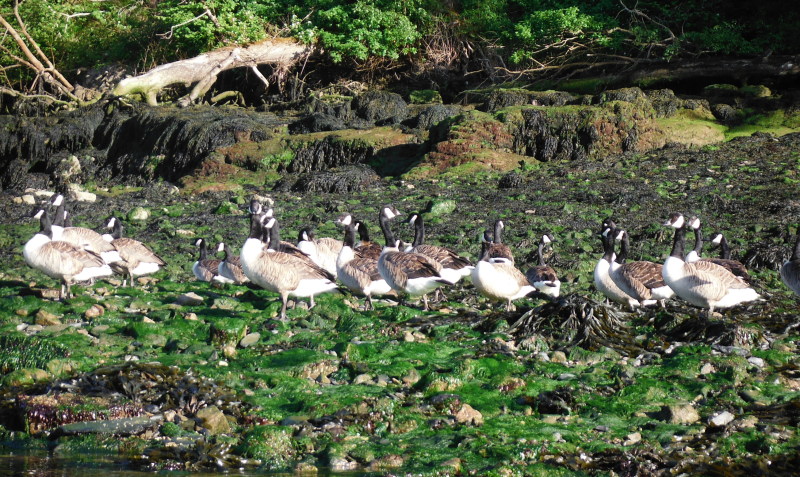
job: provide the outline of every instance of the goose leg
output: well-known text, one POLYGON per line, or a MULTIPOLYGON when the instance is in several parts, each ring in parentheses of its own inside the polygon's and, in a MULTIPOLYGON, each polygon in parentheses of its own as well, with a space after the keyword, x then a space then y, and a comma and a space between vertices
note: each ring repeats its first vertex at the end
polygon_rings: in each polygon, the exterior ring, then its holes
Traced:
POLYGON ((422 296, 423 302, 423 311, 428 311, 430 310, 428 300, 427 294, 422 296))
POLYGON ((310 309, 314 308, 315 304, 314 295, 311 295, 310 298, 310 305, 309 309, 310 309))
POLYGON ((365 311, 370 310, 374 310, 374 305, 373 303, 370 295, 367 295, 365 301, 365 311))
POLYGON ((286 312, 287 308, 288 294, 282 293, 281 296, 282 305, 280 313, 280 320, 282 321, 286 321, 287 319, 286 312))

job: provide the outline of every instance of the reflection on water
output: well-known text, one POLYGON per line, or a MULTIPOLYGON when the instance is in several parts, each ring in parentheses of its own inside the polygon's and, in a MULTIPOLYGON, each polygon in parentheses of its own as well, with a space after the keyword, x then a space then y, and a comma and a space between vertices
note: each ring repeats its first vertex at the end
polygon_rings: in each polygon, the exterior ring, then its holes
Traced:
MULTIPOLYGON (((283 476, 296 476, 292 473, 272 473, 257 469, 241 470, 227 470, 223 472, 185 472, 181 471, 157 472, 139 471, 128 468, 124 459, 119 459, 109 455, 84 455, 80 458, 52 455, 44 450, 11 451, 7 449, 0 449, 0 477, 17 477, 24 476, 47 477, 70 477, 74 476, 89 477, 151 477, 155 474, 166 475, 173 477, 183 476, 200 477, 215 477, 226 476, 245 477, 269 475, 274 477, 283 476)), ((333 473, 320 469, 316 476, 336 475, 338 477, 349 477, 368 475, 363 473, 333 473)))

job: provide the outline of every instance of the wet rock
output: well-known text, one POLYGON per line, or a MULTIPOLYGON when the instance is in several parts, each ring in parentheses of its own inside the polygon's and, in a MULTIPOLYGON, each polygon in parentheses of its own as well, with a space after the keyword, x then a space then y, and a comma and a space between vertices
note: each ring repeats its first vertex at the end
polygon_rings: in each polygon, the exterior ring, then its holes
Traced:
POLYGON ((213 435, 228 433, 231 429, 229 422, 225 415, 220 409, 215 406, 208 406, 197 411, 196 416, 201 422, 201 425, 213 435))
POLYGON ((625 440, 622 445, 628 446, 633 445, 640 442, 642 440, 642 436, 639 432, 635 432, 627 435, 625 440))
POLYGON ((84 312, 84 317, 89 320, 102 316, 105 312, 105 308, 101 305, 97 304, 94 304, 84 312))
POLYGON ((253 332, 255 333, 250 333, 240 340, 239 346, 243 348, 247 348, 255 344, 260 340, 261 336, 259 332, 253 332))
POLYGON ((514 171, 510 171, 501 177, 500 181, 498 183, 498 188, 503 189, 508 189, 515 188, 519 187, 523 185, 523 178, 518 172, 514 171))
POLYGON ((182 306, 197 306, 203 304, 204 298, 197 294, 193 292, 190 292, 180 295, 175 299, 175 303, 182 306))
POLYGON ((385 125, 398 124, 407 118, 408 110, 408 105, 399 94, 386 91, 369 91, 354 98, 352 102, 352 109, 356 116, 363 119, 366 123, 362 126, 367 126, 371 124, 378 126, 385 125))
POLYGON ((709 420, 709 424, 713 427, 720 427, 725 426, 731 422, 735 419, 734 415, 728 411, 723 411, 713 415, 709 420))
POLYGON ((149 210, 142 207, 135 207, 131 209, 127 216, 128 221, 145 221, 149 219, 151 214, 149 210))
POLYGON ((700 420, 700 415, 692 404, 678 404, 676 405, 668 405, 662 406, 661 410, 657 413, 657 418, 661 420, 666 421, 672 424, 692 424, 700 420))
POLYGON ((763 368, 765 365, 765 363, 763 359, 758 357, 752 356, 747 359, 748 363, 749 363, 759 368, 763 368))
MULTIPOLYGON (((379 183, 380 178, 371 167, 363 165, 352 165, 321 172, 315 172, 301 175, 293 184, 289 185, 289 190, 297 192, 309 192, 346 193, 363 190, 379 183)), ((279 182, 275 188, 283 188, 286 184, 279 182)))
POLYGON ((35 315, 35 324, 43 326, 48 326, 61 325, 60 317, 41 308, 35 315))
POLYGON ((483 424, 484 420, 482 414, 478 411, 473 408, 468 404, 464 403, 453 415, 458 423, 479 426, 483 424))
POLYGON ((329 459, 329 466, 332 471, 337 472, 342 472, 351 471, 355 470, 359 468, 359 464, 355 461, 346 457, 340 456, 336 456, 329 459))
POLYGON ((446 215, 452 213, 457 207, 457 203, 453 200, 448 199, 446 200, 442 200, 434 201, 428 205, 428 214, 433 217, 446 215))
POLYGON ((555 351, 551 354, 550 359, 550 361, 554 363, 565 364, 568 362, 566 355, 563 351, 555 351))
POLYGON ((50 378, 50 374, 46 370, 35 368, 21 368, 13 371, 3 377, 2 382, 3 386, 12 387, 24 386, 47 380, 50 378))
POLYGON ((317 112, 302 118, 289 125, 289 132, 292 134, 304 134, 328 131, 334 131, 347 129, 347 124, 342 120, 332 115, 317 112))
POLYGON ((416 121, 416 129, 429 130, 441 122, 448 118, 455 116, 461 112, 461 108, 453 105, 444 105, 439 104, 428 107, 420 112, 416 121))
POLYGON ((421 378, 419 372, 415 369, 411 369, 404 377, 403 375, 402 382, 407 386, 412 386, 418 382, 421 378))
POLYGON ((325 378, 339 369, 338 361, 334 360, 325 360, 308 364, 302 368, 298 377, 314 380, 321 378, 325 378))
POLYGON ((453 458, 448 460, 441 463, 441 467, 449 468, 458 475, 461 472, 462 466, 462 460, 458 458, 453 458))
POLYGON ((711 106, 711 111, 715 118, 721 123, 725 125, 731 126, 739 124, 741 121, 741 112, 732 106, 727 104, 718 103, 711 106))
POLYGON ((402 467, 406 460, 402 456, 395 454, 389 454, 373 460, 368 464, 368 470, 373 472, 383 470, 402 467))
POLYGON ((353 384, 357 385, 362 384, 372 384, 373 382, 372 378, 370 375, 366 374, 361 374, 357 376, 353 379, 353 384))

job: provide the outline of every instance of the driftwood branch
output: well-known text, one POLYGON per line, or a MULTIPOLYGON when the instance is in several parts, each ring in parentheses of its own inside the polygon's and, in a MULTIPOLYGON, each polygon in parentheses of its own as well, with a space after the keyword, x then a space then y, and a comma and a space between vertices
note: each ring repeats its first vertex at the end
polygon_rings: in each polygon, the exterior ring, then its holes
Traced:
POLYGON ((178 24, 171 26, 169 32, 162 33, 155 35, 163 39, 170 39, 174 36, 174 31, 178 28, 202 19, 203 17, 207 17, 219 28, 220 26, 218 20, 214 14, 212 13, 210 9, 206 8, 203 13, 193 18, 178 24))
POLYGON ((288 68, 298 60, 311 52, 311 47, 288 39, 271 39, 240 48, 224 48, 205 53, 195 57, 161 65, 141 75, 124 79, 115 87, 113 94, 119 96, 135 94, 143 95, 148 104, 157 105, 157 94, 169 86, 179 84, 187 86, 195 85, 189 94, 179 100, 179 104, 184 106, 193 103, 205 93, 214 83, 218 74, 223 71, 239 67, 253 67, 260 64, 271 64, 279 68, 288 68))

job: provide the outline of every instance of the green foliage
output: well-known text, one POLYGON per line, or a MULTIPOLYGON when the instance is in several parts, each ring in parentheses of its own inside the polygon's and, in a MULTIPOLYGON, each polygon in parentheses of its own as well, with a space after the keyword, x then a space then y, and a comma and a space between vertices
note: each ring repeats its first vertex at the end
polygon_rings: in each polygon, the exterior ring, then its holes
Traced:
POLYGON ((60 344, 47 339, 34 338, 16 334, 0 336, 0 373, 6 374, 12 371, 24 368, 44 368, 47 362, 56 358, 63 358, 69 356, 69 350, 60 344))

